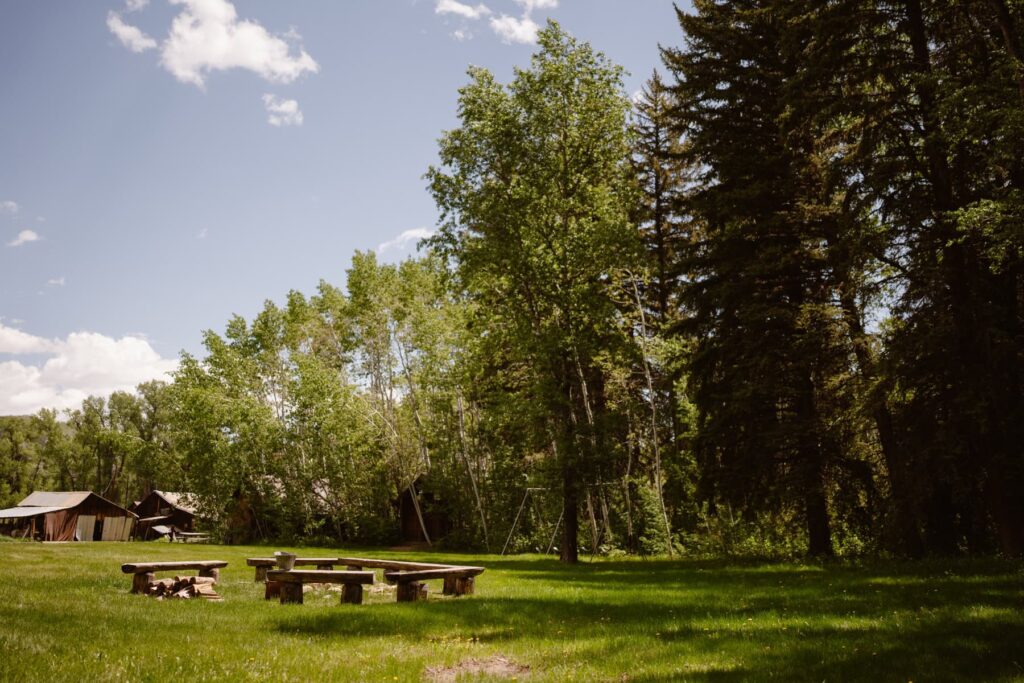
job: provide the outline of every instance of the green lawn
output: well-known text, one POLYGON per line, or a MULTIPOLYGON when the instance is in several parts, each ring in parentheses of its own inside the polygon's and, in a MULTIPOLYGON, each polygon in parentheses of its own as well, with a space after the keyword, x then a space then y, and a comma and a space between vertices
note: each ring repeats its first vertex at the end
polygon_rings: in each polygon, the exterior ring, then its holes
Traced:
MULTIPOLYGON (((273 549, 152 543, 0 544, 0 679, 7 681, 132 681, 254 680, 265 681, 424 681, 427 669, 501 657, 530 668, 518 680, 650 681, 763 680, 853 681, 1024 680, 1024 567, 1019 563, 979 562, 931 563, 874 563, 858 566, 651 560, 597 561, 567 569, 551 559, 349 549, 344 553, 477 564, 489 568, 477 581, 477 595, 454 599, 439 596, 439 582, 431 582, 430 601, 395 604, 393 594, 374 594, 361 606, 340 606, 337 592, 310 593, 302 606, 266 601, 243 558, 267 555, 273 549), (131 579, 119 571, 123 560, 222 559, 230 562, 219 587, 225 602, 159 601, 127 593, 131 579)), ((303 548, 302 555, 338 555, 341 550, 303 548)))

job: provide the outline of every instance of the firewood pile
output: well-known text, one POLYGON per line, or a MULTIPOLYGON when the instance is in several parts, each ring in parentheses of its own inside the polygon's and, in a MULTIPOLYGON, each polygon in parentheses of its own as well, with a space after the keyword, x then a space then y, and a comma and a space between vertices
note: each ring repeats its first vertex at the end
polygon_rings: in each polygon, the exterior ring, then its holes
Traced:
POLYGON ((199 598, 212 601, 220 601, 224 599, 212 588, 216 581, 213 577, 189 576, 177 576, 150 582, 143 593, 159 600, 168 599, 188 599, 199 598))

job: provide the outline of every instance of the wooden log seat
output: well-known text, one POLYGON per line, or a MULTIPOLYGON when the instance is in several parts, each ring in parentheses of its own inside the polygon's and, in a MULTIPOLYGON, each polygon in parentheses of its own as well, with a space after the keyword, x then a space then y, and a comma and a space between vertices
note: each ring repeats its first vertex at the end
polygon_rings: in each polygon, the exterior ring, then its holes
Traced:
MULTIPOLYGON (((248 566, 255 567, 255 582, 262 582, 267 580, 267 571, 277 566, 277 562, 275 558, 247 558, 246 563, 248 566)), ((295 566, 314 566, 319 570, 332 570, 336 564, 341 564, 337 558, 298 558, 294 561, 295 566)))
POLYGON ((363 595, 363 584, 374 584, 374 573, 370 571, 297 570, 269 570, 267 574, 268 588, 272 582, 279 586, 281 604, 303 604, 303 584, 308 583, 336 583, 344 584, 340 603, 355 604, 361 604, 363 595))
POLYGON ((443 566, 427 569, 417 569, 409 571, 385 571, 385 578, 390 582, 398 583, 397 600, 400 602, 421 600, 426 598, 426 593, 424 581, 432 579, 444 579, 443 594, 457 596, 474 594, 474 578, 485 571, 483 567, 449 566, 443 566))
POLYGON ((209 560, 205 561, 139 562, 123 564, 121 568, 122 572, 133 576, 131 593, 143 593, 148 585, 154 582, 156 572, 171 571, 185 569, 191 569, 199 571, 199 576, 212 578, 215 584, 219 579, 219 570, 229 565, 226 561, 209 560))

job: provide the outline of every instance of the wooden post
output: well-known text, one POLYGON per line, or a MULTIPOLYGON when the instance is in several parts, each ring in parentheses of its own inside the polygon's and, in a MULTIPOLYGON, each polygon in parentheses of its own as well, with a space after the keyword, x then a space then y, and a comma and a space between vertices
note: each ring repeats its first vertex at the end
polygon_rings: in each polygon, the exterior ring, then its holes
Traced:
POLYGON ((199 576, 213 578, 215 584, 219 582, 219 574, 220 570, 217 568, 210 568, 208 569, 200 569, 199 576))
POLYGON ((425 583, 411 581, 398 583, 396 593, 398 602, 413 602, 427 599, 427 587, 425 583))
POLYGON ((475 582, 474 577, 461 577, 455 579, 454 594, 458 596, 465 595, 472 595, 474 592, 474 588, 475 582))
POLYGON ((280 596, 281 591, 280 589, 281 583, 276 581, 266 581, 265 586, 265 599, 268 600, 280 596))
POLYGON ((361 584, 351 583, 347 583, 343 585, 343 589, 341 599, 341 604, 362 604, 363 594, 363 588, 361 584))
POLYGON ((443 581, 443 595, 457 595, 456 581, 456 577, 450 576, 446 576, 443 581))
POLYGON ((286 582, 280 582, 280 604, 303 604, 303 584, 298 581, 288 581, 286 582))
POLYGON ((269 567, 265 566, 257 566, 255 569, 255 582, 265 582, 267 579, 267 574, 269 567))
POLYGON ((136 594, 144 593, 149 584, 155 581, 155 572, 142 572, 140 573, 134 573, 133 576, 131 593, 136 594))

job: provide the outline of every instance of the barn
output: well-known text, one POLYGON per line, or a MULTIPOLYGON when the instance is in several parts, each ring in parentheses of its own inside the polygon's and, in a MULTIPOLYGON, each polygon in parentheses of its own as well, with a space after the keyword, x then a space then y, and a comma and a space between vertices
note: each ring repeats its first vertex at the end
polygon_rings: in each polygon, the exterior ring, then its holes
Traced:
POLYGON ((90 491, 52 492, 35 491, 19 503, 17 507, 0 510, 0 533, 45 541, 127 541, 130 537, 136 518, 132 512, 90 491))
POLYGON ((195 507, 189 502, 191 494, 153 490, 146 497, 132 505, 130 509, 139 516, 136 537, 143 540, 149 540, 167 535, 174 529, 176 533, 190 533, 195 531, 195 507))

